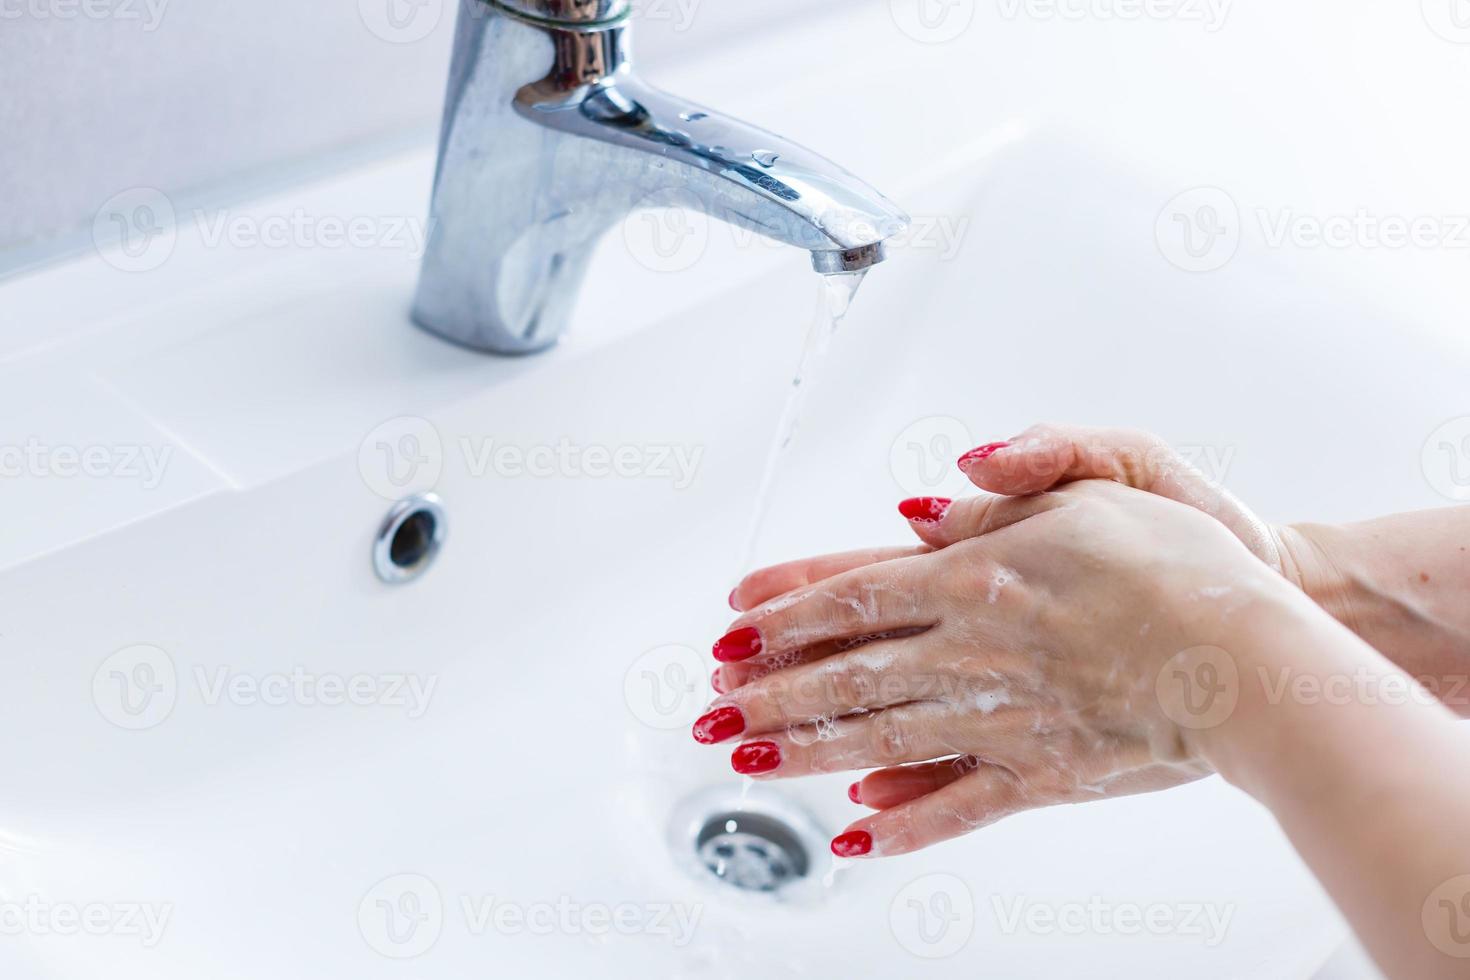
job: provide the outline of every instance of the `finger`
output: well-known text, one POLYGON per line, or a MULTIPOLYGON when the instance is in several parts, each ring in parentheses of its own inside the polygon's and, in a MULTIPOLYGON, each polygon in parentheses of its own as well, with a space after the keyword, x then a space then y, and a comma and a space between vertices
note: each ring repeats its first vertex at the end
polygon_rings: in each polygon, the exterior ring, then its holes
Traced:
POLYGON ((868 635, 825 643, 782 655, 759 655, 744 661, 723 664, 715 670, 712 676, 712 684, 718 694, 726 694, 751 682, 788 668, 814 662, 836 654, 859 648, 867 644, 883 640, 903 638, 921 633, 921 629, 910 629, 868 635))
POLYGON ((1160 437, 1137 430, 1038 424, 1007 443, 981 447, 960 458, 959 467, 979 488, 1007 496, 1033 494, 1078 480, 1107 479, 1188 505, 1219 520, 1260 558, 1279 571, 1283 568, 1277 543, 1269 528, 1225 489, 1209 480, 1160 437))
POLYGON ((829 656, 836 651, 836 644, 825 644, 819 647, 810 648, 778 658, 756 658, 748 661, 720 664, 712 674, 711 683, 717 694, 724 695, 740 689, 750 683, 789 667, 798 666, 829 656))
POLYGON ((927 545, 939 550, 957 542, 992 532, 1065 505, 1065 499, 1058 494, 1038 494, 1018 497, 986 495, 951 501, 940 498, 915 498, 903 501, 899 506, 900 511, 908 520, 911 528, 927 545), (916 501, 929 501, 927 513, 923 513, 914 505, 916 501))
MULTIPOLYGON (((926 761, 957 754, 956 741, 970 725, 961 724, 953 705, 936 702, 922 702, 897 705, 871 714, 817 720, 814 724, 799 726, 743 742, 732 752, 732 767, 741 774, 766 778, 789 778, 926 761)), ((1008 730, 1004 738, 1016 739, 1026 723, 1018 717, 994 721, 992 726, 1008 730)))
POLYGON ((853 802, 879 810, 890 808, 913 800, 942 788, 970 773, 982 764, 974 755, 962 755, 954 758, 917 764, 883 768, 870 773, 849 787, 849 797, 853 802))
POLYGON ((1163 440, 1149 433, 1135 430, 1045 424, 1034 426, 1009 441, 982 446, 960 457, 959 468, 978 486, 992 492, 1010 496, 1041 492, 1067 482, 1088 479, 1107 479, 1150 492, 1162 473, 1176 461, 1183 462, 1163 440))
POLYGON ((798 560, 756 570, 745 576, 731 593, 729 600, 731 607, 737 611, 749 610, 762 603, 847 571, 884 561, 924 553, 928 548, 910 546, 866 549, 798 560))
POLYGON ((869 643, 858 649, 779 670, 753 680, 717 698, 693 725, 693 738, 703 744, 712 744, 740 736, 755 736, 813 724, 816 719, 830 719, 912 701, 933 699, 956 689, 960 682, 936 672, 926 673, 912 665, 901 671, 892 669, 897 661, 916 666, 930 661, 943 641, 921 635, 869 643))
POLYGON ((1014 775, 999 766, 983 763, 973 771, 927 794, 860 819, 831 841, 832 852, 840 857, 880 857, 906 853, 966 834, 1028 807, 1045 803, 1023 793, 1014 775))
POLYGON ((845 572, 762 605, 741 616, 714 646, 713 656, 723 663, 748 660, 758 656, 778 656, 826 642, 932 625, 938 617, 926 608, 933 565, 925 563, 928 553, 885 561, 845 572))

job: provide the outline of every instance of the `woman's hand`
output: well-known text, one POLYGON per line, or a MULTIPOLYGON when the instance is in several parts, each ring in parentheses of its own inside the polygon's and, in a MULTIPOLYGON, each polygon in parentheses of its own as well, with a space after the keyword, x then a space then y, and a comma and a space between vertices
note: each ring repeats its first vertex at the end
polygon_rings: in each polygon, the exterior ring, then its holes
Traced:
POLYGON ((716 657, 746 673, 695 725, 695 737, 705 743, 743 737, 731 759, 737 771, 766 779, 881 767, 855 787, 855 798, 882 811, 857 822, 832 845, 843 856, 904 853, 961 834, 1023 809, 1162 788, 1212 771, 1180 720, 1189 708, 1173 700, 1179 684, 1159 684, 1161 672, 1200 669, 1195 651, 1225 647, 1260 608, 1283 602, 1289 587, 1219 522, 1190 507, 1112 482, 1088 481, 1034 496, 956 501, 944 516, 945 539, 940 550, 830 565, 847 569, 826 576, 777 571, 783 585, 813 582, 744 613, 715 648, 716 657))
MULTIPOLYGON (((981 446, 960 457, 958 466, 979 489, 1002 496, 1017 497, 1047 491, 1081 480, 1109 480, 1193 507, 1221 522, 1257 557, 1300 587, 1306 587, 1300 566, 1304 558, 1318 563, 1310 543, 1288 528, 1269 525, 1227 491, 1207 478, 1157 435, 1135 430, 1040 424, 1009 440, 981 446)), ((730 603, 737 612, 849 568, 927 550, 923 548, 870 549, 791 562, 752 573, 730 594, 730 603)), ((951 540, 943 521, 953 501, 947 498, 923 497, 903 501, 899 508, 915 533, 931 548, 945 547, 951 540)))
MULTIPOLYGON (((1142 431, 1044 424, 1034 426, 1011 440, 980 447, 959 458, 958 466, 979 489, 1005 496, 1021 496, 1051 490, 1079 480, 1108 480, 1181 503, 1207 514, 1228 528, 1254 555, 1296 584, 1301 585, 1291 550, 1283 542, 1283 530, 1267 524, 1221 486, 1211 481, 1161 438, 1142 431)), ((942 547, 947 541, 939 526, 950 502, 942 497, 905 501, 903 509, 916 533, 931 546, 942 547)))
MULTIPOLYGON (((1268 525, 1224 489, 1210 481, 1157 436, 1130 430, 1040 424, 1007 442, 985 445, 961 457, 960 467, 980 489, 1006 496, 1033 494, 1085 479, 1107 479, 1193 507, 1221 522, 1256 556, 1438 696, 1447 707, 1470 718, 1470 605, 1462 600, 1470 584, 1463 542, 1470 540, 1470 508, 1452 508, 1391 517, 1356 525, 1268 525)), ((819 580, 820 575, 913 551, 888 549, 796 562, 752 574, 731 595, 735 608, 750 608, 795 586, 819 580)), ((952 501, 933 497, 905 500, 899 508, 927 548, 942 548, 954 540, 947 517, 952 501)), ((731 690, 759 672, 727 666, 715 676, 718 689, 731 690)))

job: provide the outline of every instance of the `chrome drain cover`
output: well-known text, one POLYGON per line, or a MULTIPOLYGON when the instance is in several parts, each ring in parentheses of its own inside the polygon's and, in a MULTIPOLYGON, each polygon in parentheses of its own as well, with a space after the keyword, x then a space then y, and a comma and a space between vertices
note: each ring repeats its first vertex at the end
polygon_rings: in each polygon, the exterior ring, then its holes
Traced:
POLYGON ((677 861, 692 875, 713 886, 747 895, 797 903, 818 901, 829 891, 814 869, 814 861, 826 852, 827 835, 807 813, 781 794, 757 785, 743 792, 738 785, 714 787, 690 796, 676 806, 669 825, 669 843, 677 861))
POLYGON ((697 853, 707 869, 724 883, 746 891, 772 892, 796 879, 805 877, 809 869, 809 857, 795 832, 778 819, 763 814, 736 811, 711 816, 696 839, 697 853))

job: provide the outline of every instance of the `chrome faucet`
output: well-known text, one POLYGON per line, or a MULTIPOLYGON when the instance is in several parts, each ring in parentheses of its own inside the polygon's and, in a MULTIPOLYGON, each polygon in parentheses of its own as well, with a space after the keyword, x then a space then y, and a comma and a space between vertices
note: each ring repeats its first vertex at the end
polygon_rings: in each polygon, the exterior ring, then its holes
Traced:
POLYGON ((809 251, 819 274, 857 273, 884 259, 884 241, 908 226, 906 216, 879 193, 828 160, 777 136, 646 86, 632 71, 629 46, 630 0, 461 0, 433 186, 429 234, 412 315, 419 326, 468 347, 507 355, 539 351, 554 343, 565 327, 592 249, 601 235, 632 211, 658 203, 667 191, 713 217, 809 251))

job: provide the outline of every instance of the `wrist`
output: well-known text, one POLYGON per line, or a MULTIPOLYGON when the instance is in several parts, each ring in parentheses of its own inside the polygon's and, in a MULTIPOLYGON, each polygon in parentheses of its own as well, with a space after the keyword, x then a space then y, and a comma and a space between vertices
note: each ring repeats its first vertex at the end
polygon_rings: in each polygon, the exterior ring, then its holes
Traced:
MULTIPOLYGON (((1181 725, 1180 736, 1190 755, 1200 760, 1235 785, 1260 798, 1262 773, 1278 764, 1284 738, 1299 722, 1295 708, 1301 681, 1327 685, 1334 676, 1350 676, 1355 669, 1383 663, 1298 591, 1280 586, 1258 590, 1248 607, 1231 616, 1232 629, 1211 650, 1208 671, 1191 674, 1197 690, 1210 680, 1217 697, 1210 715, 1181 725)), ((1187 720, 1166 708, 1166 712, 1178 723, 1187 720)))
POLYGON ((1271 527, 1271 532, 1277 543, 1284 576, 1328 614, 1356 632, 1352 582, 1343 571, 1341 529, 1326 525, 1298 524, 1271 527))

